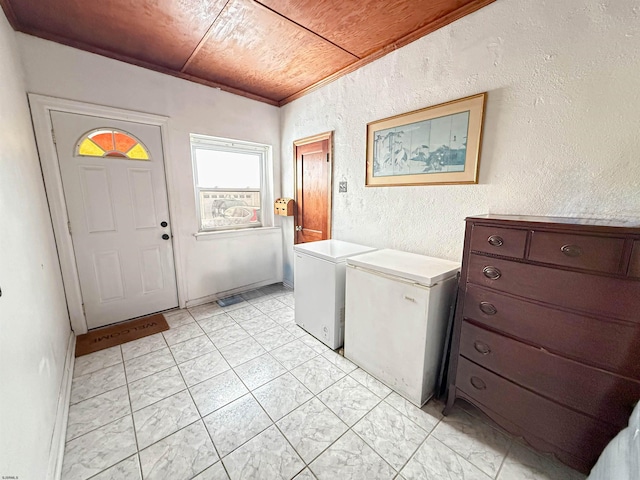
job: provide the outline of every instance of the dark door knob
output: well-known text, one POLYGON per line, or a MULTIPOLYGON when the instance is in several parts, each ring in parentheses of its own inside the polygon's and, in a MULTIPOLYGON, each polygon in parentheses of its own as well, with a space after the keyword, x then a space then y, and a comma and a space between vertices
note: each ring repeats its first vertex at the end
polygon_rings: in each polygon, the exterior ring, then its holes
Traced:
POLYGON ((170 238, 170 236, 169 235, 165 233, 165 234, 162 235, 162 239, 167 240, 171 239, 170 238))
POLYGON ((168 225, 169 224, 165 221, 162 221, 161 223, 161 227, 167 227, 168 225))

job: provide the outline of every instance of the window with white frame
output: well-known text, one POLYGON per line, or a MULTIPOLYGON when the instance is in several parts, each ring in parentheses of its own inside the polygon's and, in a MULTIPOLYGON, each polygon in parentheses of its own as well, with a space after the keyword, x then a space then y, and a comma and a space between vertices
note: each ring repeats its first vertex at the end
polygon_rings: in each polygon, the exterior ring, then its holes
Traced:
POLYGON ((192 134, 191 143, 196 199, 201 232, 250 228, 268 225, 271 218, 268 207, 271 202, 270 195, 270 146, 266 145, 192 134))

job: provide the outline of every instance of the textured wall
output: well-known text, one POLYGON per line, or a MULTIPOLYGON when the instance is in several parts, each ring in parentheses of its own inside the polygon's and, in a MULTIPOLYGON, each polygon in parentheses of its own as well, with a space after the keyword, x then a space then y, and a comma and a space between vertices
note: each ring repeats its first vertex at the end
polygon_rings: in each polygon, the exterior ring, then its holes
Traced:
POLYGON ((167 158, 171 159, 166 173, 174 178, 178 191, 169 199, 178 205, 178 217, 173 219, 172 234, 179 237, 182 254, 179 259, 186 276, 187 302, 259 282, 281 280, 282 246, 280 236, 253 232, 230 239, 211 235, 204 241, 196 241, 194 235, 199 227, 196 211, 189 133, 196 133, 268 144, 273 146, 274 170, 274 193, 279 197, 280 187, 279 163, 280 153, 279 109, 273 106, 79 50, 19 33, 18 40, 29 92, 161 115, 170 116, 167 158))
POLYGON ((23 75, 14 34, 4 16, 0 13, 0 284, 3 293, 0 299, 0 475, 20 479, 45 479, 70 330, 59 265, 26 96, 23 75))
MULTIPOLYGON (((293 196, 293 140, 335 129, 333 238, 459 260, 462 252, 464 217, 475 214, 500 213, 627 218, 640 216, 640 87, 640 3, 630 0, 569 0, 557 1, 499 0, 485 8, 411 44, 282 108, 282 195, 293 196), (488 91, 479 185, 364 188, 366 123, 379 119, 478 93, 488 91), (348 193, 338 193, 337 181, 348 180, 348 193)), ((292 219, 285 226, 285 279, 292 281, 292 219)))

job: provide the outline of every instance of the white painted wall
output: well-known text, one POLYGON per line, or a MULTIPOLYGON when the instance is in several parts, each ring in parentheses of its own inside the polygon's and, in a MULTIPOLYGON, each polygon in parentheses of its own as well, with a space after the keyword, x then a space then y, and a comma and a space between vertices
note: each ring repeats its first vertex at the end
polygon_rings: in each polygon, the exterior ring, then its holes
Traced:
MULTIPOLYGON (((283 196, 293 196, 293 140, 335 129, 333 209, 333 238, 380 247, 388 247, 455 260, 461 259, 465 216, 486 213, 499 213, 602 217, 640 217, 640 87, 640 5, 635 0, 573 0, 533 2, 526 0, 499 0, 489 6, 403 48, 282 108, 283 196), (364 188, 366 123, 485 91, 488 95, 479 185, 364 188), (348 180, 348 193, 337 193, 339 180, 348 180)), ((293 220, 285 220, 285 280, 292 280, 293 220)))
POLYGON ((0 15, 0 286, 2 293, 0 300, 0 475, 24 479, 46 479, 48 462, 70 330, 59 266, 28 107, 24 80, 14 33, 3 14, 0 15))
MULTIPOLYGON (((174 178, 178 191, 169 199, 178 205, 178 218, 174 219, 172 227, 173 235, 178 236, 182 254, 179 261, 186 276, 187 301, 196 302, 200 299, 256 283, 282 281, 282 236, 279 230, 254 232, 243 235, 209 237, 197 240, 193 235, 198 231, 189 138, 190 132, 273 145, 275 196, 280 193, 280 153, 279 108, 183 80, 23 34, 18 34, 19 47, 26 74, 27 88, 29 92, 166 116, 170 118, 167 156, 169 160, 167 173, 174 178)), ((266 212, 270 210, 270 205, 265 205, 266 212)))

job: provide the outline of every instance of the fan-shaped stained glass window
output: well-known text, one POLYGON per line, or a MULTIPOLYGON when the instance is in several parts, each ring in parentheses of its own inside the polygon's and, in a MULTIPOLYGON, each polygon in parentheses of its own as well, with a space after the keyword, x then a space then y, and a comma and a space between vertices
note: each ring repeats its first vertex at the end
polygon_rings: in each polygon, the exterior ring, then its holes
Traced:
POLYGON ((85 134, 78 143, 77 148, 77 154, 82 156, 119 158, 137 160, 149 160, 149 154, 147 149, 141 142, 131 135, 121 131, 110 129, 98 129, 85 134))

